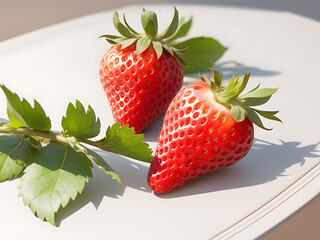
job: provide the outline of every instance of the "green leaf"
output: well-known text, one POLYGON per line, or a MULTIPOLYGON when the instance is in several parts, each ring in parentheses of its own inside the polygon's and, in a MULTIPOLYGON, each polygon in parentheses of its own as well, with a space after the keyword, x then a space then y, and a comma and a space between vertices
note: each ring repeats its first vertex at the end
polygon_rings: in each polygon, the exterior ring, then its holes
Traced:
POLYGON ((133 34, 138 35, 140 34, 138 33, 128 24, 124 13, 123 15, 123 19, 126 26, 133 34))
POLYGON ((214 92, 218 92, 216 88, 215 82, 212 81, 212 78, 207 78, 203 77, 203 76, 200 72, 199 75, 202 81, 208 84, 210 87, 214 92))
POLYGON ((236 102, 235 102, 231 104, 231 112, 233 119, 237 122, 241 122, 245 120, 246 114, 247 113, 245 109, 240 105, 236 102))
POLYGON ((232 103, 241 93, 245 88, 248 82, 250 75, 250 73, 246 73, 244 77, 239 81, 237 77, 237 79, 235 82, 231 80, 235 79, 234 78, 234 75, 232 78, 226 89, 224 90, 219 98, 219 100, 220 100, 227 103, 232 103))
POLYGON ((265 118, 270 120, 274 120, 277 121, 282 122, 279 118, 275 116, 279 111, 265 111, 254 109, 258 114, 265 118))
POLYGON ((149 47, 151 43, 151 39, 149 37, 145 36, 146 37, 141 38, 137 41, 136 50, 136 54, 139 55, 143 52, 149 47))
POLYGON ((171 37, 176 31, 178 27, 179 21, 179 14, 176 8, 174 6, 174 15, 172 20, 168 28, 160 35, 162 39, 165 39, 171 37))
POLYGON ((157 59, 159 59, 162 55, 163 51, 163 47, 161 42, 157 41, 152 41, 153 47, 157 55, 157 59))
POLYGON ((97 120, 93 109, 89 104, 87 113, 82 105, 77 99, 75 107, 72 103, 69 103, 66 114, 66 116, 62 118, 62 126, 67 136, 74 136, 80 138, 92 138, 98 135, 100 131, 100 122, 99 117, 97 120))
POLYGON ((106 133, 106 137, 99 142, 100 146, 104 149, 108 151, 112 152, 135 159, 147 162, 150 162, 153 158, 152 154, 152 150, 147 143, 143 142, 142 141, 145 136, 141 134, 135 135, 134 128, 129 128, 129 125, 124 125, 122 128, 120 122, 119 122, 112 125, 111 127, 109 126, 106 133))
POLYGON ((245 75, 240 79, 242 80, 237 81, 237 85, 236 83, 235 88, 233 91, 233 93, 235 96, 239 96, 239 94, 241 94, 247 85, 248 81, 250 77, 250 71, 249 73, 245 73, 245 75))
POLYGON ((124 39, 118 42, 118 44, 119 44, 123 45, 121 47, 121 49, 123 49, 131 45, 137 41, 137 39, 135 38, 130 38, 128 39, 124 39))
POLYGON ((51 121, 46 115, 43 109, 38 102, 34 99, 34 107, 32 108, 30 104, 24 99, 21 101, 18 95, 13 93, 9 90, 2 84, 1 87, 5 94, 7 99, 7 107, 8 117, 12 123, 8 125, 11 127, 15 127, 15 128, 19 127, 28 126, 34 129, 42 131, 49 131, 51 128, 51 121))
POLYGON ((182 49, 178 48, 177 48, 174 46, 170 45, 170 47, 176 54, 182 56, 180 55, 186 54, 189 50, 189 48, 187 47, 182 49))
POLYGON ((181 57, 177 54, 175 55, 178 60, 181 64, 183 66, 187 65, 181 57))
POLYGON ((171 56, 175 55, 174 54, 173 50, 172 49, 172 48, 165 44, 164 43, 163 48, 168 51, 171 56))
POLYGON ((84 154, 74 151, 71 147, 55 144, 51 144, 39 150, 35 156, 34 162, 25 169, 24 174, 21 179, 19 196, 22 196, 25 205, 28 205, 33 213, 38 216, 41 220, 45 220, 55 226, 55 214, 61 206, 65 207, 71 199, 74 200, 79 192, 81 193, 86 182, 88 182, 88 177, 92 177, 92 163, 84 154))
POLYGON ((107 42, 109 42, 111 44, 118 44, 118 43, 123 37, 112 35, 102 35, 98 38, 105 38, 107 42))
POLYGON ((257 89, 249 92, 243 95, 241 98, 244 103, 249 106, 256 106, 261 105, 267 102, 271 97, 278 89, 264 88, 260 89, 257 89))
POLYGON ((215 82, 215 85, 219 88, 221 87, 223 80, 223 79, 220 73, 214 69, 213 68, 211 69, 213 73, 213 77, 215 82))
POLYGON ((80 152, 86 155, 88 159, 89 159, 92 161, 101 169, 113 179, 121 183, 120 179, 118 175, 108 164, 100 155, 93 151, 85 147, 76 141, 70 141, 71 146, 75 151, 80 152))
POLYGON ((260 82, 257 86, 248 92, 249 93, 254 91, 260 87, 260 82))
POLYGON ((118 39, 122 38, 122 37, 114 35, 102 35, 98 38, 103 38, 114 39, 118 39))
POLYGON ((118 175, 107 163, 100 155, 93 151, 89 149, 87 149, 87 157, 93 161, 96 165, 106 173, 113 179, 121 183, 121 181, 118 175))
POLYGON ((3 180, 9 179, 20 174, 27 165, 27 164, 31 162, 34 154, 36 151, 24 138, 24 136, 18 135, 2 135, 0 138, 0 181, 5 181, 3 180))
POLYGON ((169 43, 177 39, 178 38, 186 36, 188 32, 189 31, 192 24, 192 18, 191 18, 186 22, 184 22, 184 18, 181 18, 178 25, 176 32, 169 38, 166 39, 166 42, 169 43))
POLYGON ((183 66, 184 73, 197 73, 200 71, 208 71, 210 67, 212 67, 215 62, 222 56, 227 49, 223 46, 216 40, 211 38, 203 37, 196 37, 198 38, 193 38, 185 41, 178 44, 174 45, 174 47, 181 49, 188 47, 189 50, 185 54, 179 55, 187 65, 183 66))
POLYGON ((112 45, 114 45, 118 44, 118 41, 116 41, 106 38, 106 41, 112 45))
POLYGON ((250 108, 246 108, 245 110, 247 111, 247 116, 252 123, 265 130, 271 130, 273 129, 266 128, 263 124, 260 118, 257 113, 256 113, 254 109, 250 108))
POLYGON ((143 11, 141 15, 141 22, 146 35, 150 37, 151 39, 155 38, 158 32, 158 25, 157 16, 155 12, 151 11, 143 11))
POLYGON ((217 102, 218 102, 231 110, 232 118, 237 122, 243 121, 247 117, 254 124, 261 128, 268 130, 272 130, 265 127, 261 121, 260 116, 268 119, 282 122, 278 117, 274 116, 279 112, 277 111, 263 111, 252 108, 250 106, 248 103, 259 105, 264 103, 269 99, 271 95, 275 93, 276 89, 258 89, 260 85, 255 88, 242 96, 240 95, 247 85, 250 77, 250 73, 246 73, 239 81, 239 75, 236 79, 234 74, 229 82, 226 86, 223 83, 223 74, 219 74, 215 69, 211 68, 214 78, 205 78, 200 74, 201 80, 209 85, 217 102))
POLYGON ((221 94, 222 95, 224 95, 229 92, 235 87, 236 81, 234 74, 226 87, 221 94))
POLYGON ((19 128, 24 127, 28 124, 26 123, 22 120, 20 121, 16 119, 16 118, 12 116, 10 111, 8 110, 12 108, 7 107, 7 113, 8 119, 12 122, 8 122, 8 123, 4 125, 11 128, 19 128), (20 122, 22 121, 25 123, 20 122))
POLYGON ((136 36, 134 35, 121 23, 117 12, 114 12, 113 19, 113 23, 115 27, 120 34, 125 37, 132 38, 136 36))
POLYGON ((35 136, 30 136, 26 137, 26 139, 32 147, 36 149, 40 149, 42 146, 41 142, 39 138, 35 136))

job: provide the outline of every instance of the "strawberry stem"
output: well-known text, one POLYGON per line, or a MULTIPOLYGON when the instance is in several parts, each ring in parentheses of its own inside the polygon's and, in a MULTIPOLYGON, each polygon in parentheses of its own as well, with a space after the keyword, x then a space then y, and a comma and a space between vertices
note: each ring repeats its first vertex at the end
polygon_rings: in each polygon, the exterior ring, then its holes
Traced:
MULTIPOLYGON (((173 46, 178 44, 178 42, 171 43, 172 40, 183 36, 187 34, 191 25, 191 19, 185 23, 183 18, 179 22, 179 14, 176 8, 174 6, 174 15, 172 20, 170 24, 162 34, 158 34, 158 22, 156 13, 152 11, 146 11, 144 8, 141 15, 141 23, 144 30, 143 34, 135 31, 128 23, 124 14, 123 16, 124 24, 120 21, 118 12, 115 11, 113 17, 113 22, 114 26, 121 36, 107 35, 99 36, 104 38, 111 44, 115 45, 119 44, 122 45, 121 49, 128 47, 137 42, 137 46, 136 47, 138 55, 145 51, 152 43, 152 45, 156 52, 158 60, 162 54, 164 49, 172 55, 176 55, 177 56, 185 53, 189 49, 185 48, 181 49, 173 46)), ((183 60, 180 59, 183 65, 183 60)))
POLYGON ((244 121, 246 117, 254 124, 263 129, 267 130, 271 130, 270 128, 266 128, 261 121, 260 116, 272 120, 282 122, 279 118, 275 116, 279 111, 266 111, 258 110, 251 107, 254 106, 259 106, 265 104, 278 89, 264 88, 259 89, 259 85, 247 93, 241 96, 240 94, 244 91, 245 87, 246 87, 250 77, 250 73, 246 73, 241 79, 237 78, 233 75, 227 86, 223 86, 223 75, 219 73, 214 69, 211 69, 213 73, 213 78, 205 78, 200 74, 201 80, 205 82, 210 86, 216 101, 230 109, 233 117, 235 121, 239 122, 244 121))

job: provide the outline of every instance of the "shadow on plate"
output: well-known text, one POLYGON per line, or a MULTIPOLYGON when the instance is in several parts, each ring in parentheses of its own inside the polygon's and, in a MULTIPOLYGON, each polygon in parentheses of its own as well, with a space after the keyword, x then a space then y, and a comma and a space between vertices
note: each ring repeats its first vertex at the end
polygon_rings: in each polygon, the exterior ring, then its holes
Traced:
MULTIPOLYGON (((251 72, 251 76, 262 76, 264 77, 273 76, 281 73, 269 70, 265 70, 255 67, 251 66, 247 66, 236 61, 225 61, 214 66, 215 69, 223 73, 226 81, 230 80, 233 74, 237 75, 242 76, 247 72, 251 72)), ((148 128, 144 130, 143 135, 144 133, 144 141, 151 142, 157 142, 160 132, 162 128, 165 113, 162 113, 156 121, 151 124, 148 128)), ((198 73, 194 74, 187 74, 184 82, 183 87, 184 87, 194 82, 201 81, 198 73)), ((211 76, 213 72, 208 71, 208 72, 202 74, 206 77, 211 76)))
MULTIPOLYGON (((285 170, 296 164, 303 165, 307 158, 316 158, 320 157, 319 149, 316 144, 303 146, 298 142, 286 142, 282 141, 278 144, 272 143, 259 139, 255 139, 252 148, 246 157, 234 165, 229 167, 217 170, 192 181, 173 192, 166 194, 154 194, 158 197, 164 199, 176 198, 194 195, 252 186, 272 181, 285 175, 285 170)), ((122 184, 117 183, 98 168, 94 168, 93 173, 93 177, 86 186, 82 194, 78 196, 74 202, 72 201, 64 208, 60 209, 56 217, 57 226, 59 226, 64 219, 81 209, 89 203, 92 203, 97 210, 102 201, 105 197, 114 198, 118 198, 124 195, 126 188, 133 188, 148 193, 152 193, 146 181, 149 165, 132 160, 107 152, 96 150, 114 169, 119 174, 122 184)))
POLYGON ((144 141, 148 142, 152 142, 157 143, 158 141, 159 136, 162 129, 164 119, 165 115, 165 113, 162 113, 151 125, 142 132, 143 135, 144 133, 144 141))
MULTIPOLYGON (((260 68, 252 66, 247 66, 243 64, 236 61, 226 61, 218 64, 214 65, 214 67, 217 71, 222 72, 226 81, 230 80, 233 74, 236 76, 243 76, 247 72, 251 72, 251 76, 258 76, 265 77, 272 76, 280 74, 280 72, 269 70, 264 70, 260 68)), ((200 81, 200 78, 198 73, 194 74, 187 74, 184 83, 183 87, 184 87, 193 82, 200 81)), ((204 77, 212 76, 212 72, 209 70, 206 72, 202 72, 202 73, 204 77)))
POLYGON ((91 202, 97 210, 105 196, 106 198, 117 198, 122 197, 127 187, 146 192, 151 192, 146 180, 149 167, 149 163, 142 163, 111 153, 100 150, 94 150, 105 159, 108 163, 118 174, 121 180, 121 184, 112 179, 98 167, 93 168, 93 178, 90 178, 83 191, 82 194, 78 195, 75 201, 70 201, 68 205, 64 208, 61 208, 56 215, 56 225, 59 226, 63 220, 70 216, 91 202))
POLYGON ((299 164, 301 167, 305 162, 306 158, 316 158, 320 157, 319 148, 315 145, 301 146, 301 143, 297 142, 286 142, 282 141, 278 144, 267 142, 259 139, 255 139, 252 148, 246 157, 232 166, 209 173, 190 182, 173 192, 166 194, 155 194, 161 198, 174 198, 219 191, 253 186, 269 182, 286 175, 284 171, 294 165, 299 164))

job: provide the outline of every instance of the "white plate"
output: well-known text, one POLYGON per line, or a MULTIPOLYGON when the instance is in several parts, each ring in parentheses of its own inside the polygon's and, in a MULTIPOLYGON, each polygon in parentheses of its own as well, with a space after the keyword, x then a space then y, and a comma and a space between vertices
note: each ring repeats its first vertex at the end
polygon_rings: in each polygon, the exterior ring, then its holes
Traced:
MULTIPOLYGON (((266 126, 273 126, 273 132, 256 129, 253 147, 247 156, 237 164, 202 177, 169 194, 157 195, 150 191, 146 179, 149 165, 107 153, 101 153, 122 178, 122 185, 117 184, 98 169, 94 169, 94 177, 86 186, 84 192, 57 215, 57 229, 33 216, 17 195, 18 180, 8 181, 0 184, 1 199, 0 204, 0 226, 2 239, 18 238, 29 239, 90 239, 94 237, 101 239, 193 239, 226 238, 245 239, 257 237, 273 227, 298 209, 319 193, 319 187, 320 159, 319 155, 320 125, 319 96, 320 83, 318 71, 320 67, 320 23, 290 13, 207 6, 177 5, 182 16, 193 16, 194 21, 189 37, 204 35, 216 38, 230 48, 215 67, 224 72, 227 78, 232 73, 243 75, 245 71, 252 71, 251 87, 260 82, 263 87, 280 87, 278 91, 268 104, 266 108, 280 110, 279 116, 284 123, 266 122, 266 126)), ((85 104, 90 104, 101 119, 103 129, 113 122, 106 97, 101 88, 98 75, 99 62, 109 45, 97 36, 108 33, 115 33, 112 24, 112 11, 97 14, 60 24, 0 43, 0 79, 8 88, 31 101, 34 97, 39 101, 53 121, 53 129, 59 130, 61 118, 69 102, 78 99, 85 104)), ((144 6, 158 13, 162 29, 169 23, 173 10, 172 6, 164 5, 144 6)), ((145 132, 145 138, 155 150, 162 119, 161 118, 145 132)), ((126 12, 128 20, 138 27, 142 6, 131 6, 119 10, 120 14, 126 12)), ((6 116, 6 102, 2 93, 0 99, 1 106, 0 117, 6 116)), ((185 76, 186 84, 195 79, 191 76, 185 76)))

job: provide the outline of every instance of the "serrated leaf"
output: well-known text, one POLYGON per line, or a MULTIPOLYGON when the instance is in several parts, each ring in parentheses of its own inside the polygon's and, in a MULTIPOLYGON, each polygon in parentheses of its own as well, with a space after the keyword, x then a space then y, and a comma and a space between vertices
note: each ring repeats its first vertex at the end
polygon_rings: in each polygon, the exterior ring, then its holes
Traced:
POLYGON ((71 199, 74 200, 79 192, 81 193, 89 177, 92 177, 92 164, 84 154, 74 151, 71 147, 55 144, 51 144, 39 150, 35 156, 34 162, 25 169, 24 174, 21 179, 19 195, 23 198, 24 204, 29 206, 32 212, 42 220, 46 220, 51 224, 55 226, 55 214, 61 206, 65 207, 71 199))
POLYGON ((139 55, 143 52, 149 47, 151 43, 151 39, 149 37, 145 36, 146 37, 141 38, 137 41, 136 48, 136 54, 139 55))
POLYGON ((11 111, 10 113, 9 108, 7 108, 7 113, 8 119, 12 122, 8 122, 8 123, 4 125, 11 128, 16 128, 25 127, 26 125, 26 123, 23 123, 21 122, 11 115, 11 111))
POLYGON ((148 36, 152 39, 155 38, 158 32, 158 25, 157 16, 155 12, 151 11, 143 11, 141 15, 141 22, 144 30, 147 36, 148 36))
POLYGON ((169 38, 166 39, 166 42, 169 43, 177 39, 178 38, 186 36, 188 32, 189 31, 192 24, 192 18, 191 18, 186 22, 184 22, 184 18, 181 18, 179 21, 179 23, 177 29, 173 35, 169 38))
POLYGON ((176 31, 178 27, 179 21, 179 14, 176 8, 174 6, 174 15, 172 20, 168 28, 162 33, 161 34, 160 36, 164 39, 171 37, 176 31))
POLYGON ((62 119, 61 123, 66 135, 69 136, 74 136, 80 138, 92 138, 98 135, 100 131, 100 122, 99 117, 97 120, 93 109, 89 104, 87 112, 86 111, 81 103, 77 99, 75 107, 72 103, 69 103, 66 114, 62 119))
POLYGON ((19 127, 28 126, 34 129, 42 131, 49 131, 51 128, 51 123, 50 119, 46 115, 43 109, 38 102, 34 99, 34 107, 32 107, 25 99, 21 100, 18 95, 13 93, 9 90, 2 84, 1 87, 5 94, 7 99, 7 107, 8 117, 11 122, 10 127, 19 127))
POLYGON ((100 146, 104 149, 108 151, 113 152, 125 156, 135 159, 147 162, 150 162, 153 158, 152 154, 152 150, 147 143, 143 142, 142 141, 145 136, 141 134, 135 135, 134 128, 129 128, 129 124, 122 127, 120 122, 118 122, 107 128, 106 137, 99 142, 100 146))
POLYGON ((132 38, 136 36, 134 35, 121 23, 117 12, 114 12, 113 19, 113 23, 115 27, 120 34, 125 37, 132 38))
POLYGON ((9 179, 20 174, 27 165, 27 164, 31 162, 36 151, 24 138, 24 136, 18 135, 2 135, 0 138, 0 181, 5 181, 3 180, 9 179))
POLYGON ((163 51, 163 47, 161 42, 157 41, 152 41, 153 47, 156 53, 157 57, 158 60, 162 55, 163 51))
POLYGON ((188 47, 189 49, 185 54, 179 55, 183 60, 187 64, 183 68, 184 73, 197 73, 203 71, 208 71, 210 67, 212 67, 215 62, 222 56, 227 49, 223 46, 216 40, 211 38, 203 37, 196 37, 198 38, 193 38, 180 43, 173 46, 181 49, 188 47))
POLYGON ((241 97, 242 100, 246 105, 251 106, 256 106, 261 105, 267 102, 271 97, 277 90, 278 89, 263 88, 261 89, 256 89, 245 94, 241 97))
POLYGON ((71 141, 70 143, 72 148, 76 151, 84 154, 92 161, 101 169, 113 179, 121 183, 120 179, 118 175, 108 164, 100 155, 90 149, 89 149, 85 147, 79 143, 75 141, 71 141))

